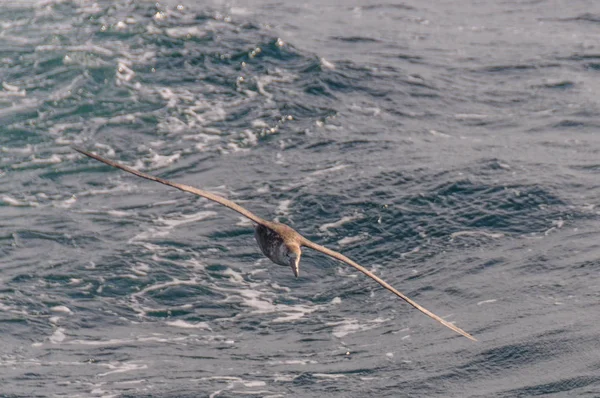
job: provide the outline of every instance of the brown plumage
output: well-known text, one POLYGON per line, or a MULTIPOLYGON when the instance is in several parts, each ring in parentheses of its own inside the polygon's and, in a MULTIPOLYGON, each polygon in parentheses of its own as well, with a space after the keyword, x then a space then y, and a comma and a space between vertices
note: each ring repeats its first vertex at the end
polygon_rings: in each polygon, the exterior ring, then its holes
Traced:
POLYGON ((296 231, 287 225, 262 219, 246 209, 229 200, 214 194, 186 185, 173 182, 138 171, 79 148, 73 147, 73 149, 87 156, 111 166, 128 172, 137 176, 179 189, 214 201, 239 213, 256 223, 255 232, 255 237, 263 254, 276 264, 291 267, 296 277, 299 277, 299 266, 302 245, 332 257, 353 267, 374 280, 382 286, 396 295, 418 310, 456 332, 472 340, 477 341, 473 336, 451 323, 434 314, 400 292, 383 280, 368 270, 342 254, 315 243, 305 238, 296 231))

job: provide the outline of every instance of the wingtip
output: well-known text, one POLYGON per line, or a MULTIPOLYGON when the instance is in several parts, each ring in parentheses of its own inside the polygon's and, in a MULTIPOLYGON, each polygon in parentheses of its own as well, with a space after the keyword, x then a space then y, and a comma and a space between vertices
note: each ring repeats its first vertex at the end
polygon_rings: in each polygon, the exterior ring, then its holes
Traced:
POLYGON ((479 340, 471 335, 467 333, 466 335, 463 335, 472 341, 474 342, 478 342, 479 340))
POLYGON ((478 342, 478 340, 473 336, 460 328, 456 326, 451 323, 444 323, 444 325, 450 327, 450 329, 471 340, 471 341, 478 342))
POLYGON ((89 153, 91 152, 86 151, 86 150, 75 145, 70 145, 70 147, 71 149, 80 153, 84 155, 89 156, 89 153))

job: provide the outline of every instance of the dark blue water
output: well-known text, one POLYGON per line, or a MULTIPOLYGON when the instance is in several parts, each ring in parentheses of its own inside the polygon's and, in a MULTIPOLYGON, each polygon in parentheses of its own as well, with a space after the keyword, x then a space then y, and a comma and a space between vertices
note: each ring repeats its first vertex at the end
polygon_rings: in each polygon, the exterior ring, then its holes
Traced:
POLYGON ((1 5, 0 17, 0 396, 15 397, 231 397, 260 396, 353 397, 444 396, 465 397, 600 396, 600 211, 600 116, 600 6, 593 0, 549 1, 360 2, 326 6, 314 0, 300 4, 258 1, 225 2, 40 1, 1 5), (264 258, 254 242, 252 224, 233 212, 202 199, 110 169, 69 149, 73 143, 150 173, 222 194, 264 217, 287 223, 309 238, 350 256, 426 307, 478 337, 476 344, 437 324, 351 268, 309 250, 304 252, 300 278, 264 258))

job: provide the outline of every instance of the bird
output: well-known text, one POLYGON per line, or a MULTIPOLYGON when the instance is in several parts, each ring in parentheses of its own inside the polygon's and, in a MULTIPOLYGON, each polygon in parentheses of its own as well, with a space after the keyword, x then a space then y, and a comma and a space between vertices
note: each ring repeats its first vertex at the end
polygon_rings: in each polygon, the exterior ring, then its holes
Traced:
POLYGON ((289 226, 282 223, 266 220, 256 215, 245 208, 227 199, 212 193, 187 185, 171 181, 142 172, 127 166, 105 158, 84 149, 74 146, 71 148, 80 153, 103 163, 145 179, 153 181, 208 199, 235 211, 255 223, 254 235, 259 247, 264 255, 274 263, 278 265, 291 267, 295 277, 299 277, 300 269, 301 248, 304 247, 312 249, 347 264, 369 277, 416 309, 459 334, 473 341, 478 341, 475 337, 453 324, 436 315, 419 304, 364 267, 342 254, 314 242, 306 238, 289 226))

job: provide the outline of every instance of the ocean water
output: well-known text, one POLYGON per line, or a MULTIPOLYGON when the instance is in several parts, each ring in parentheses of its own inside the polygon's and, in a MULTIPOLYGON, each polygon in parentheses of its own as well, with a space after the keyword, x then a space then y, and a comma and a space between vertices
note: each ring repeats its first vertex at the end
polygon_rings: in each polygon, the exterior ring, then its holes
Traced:
POLYGON ((44 0, 0 3, 0 397, 459 397, 600 396, 600 105, 600 5, 595 1, 445 1, 277 2, 262 0, 220 2, 70 1, 44 0), (207 201, 121 172, 76 154, 69 145, 80 146, 150 173, 224 195, 263 217, 287 223, 308 238, 348 255, 430 310, 474 334, 476 344, 434 322, 353 269, 310 250, 304 252, 299 278, 263 257, 254 241, 252 224, 231 211, 207 201))

